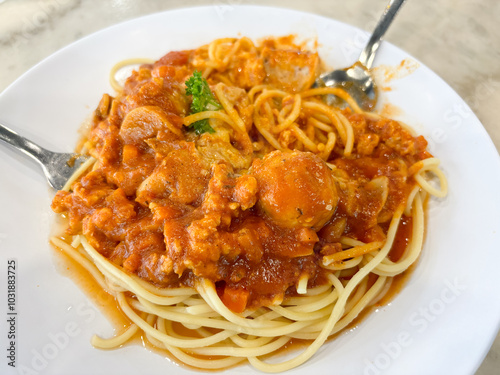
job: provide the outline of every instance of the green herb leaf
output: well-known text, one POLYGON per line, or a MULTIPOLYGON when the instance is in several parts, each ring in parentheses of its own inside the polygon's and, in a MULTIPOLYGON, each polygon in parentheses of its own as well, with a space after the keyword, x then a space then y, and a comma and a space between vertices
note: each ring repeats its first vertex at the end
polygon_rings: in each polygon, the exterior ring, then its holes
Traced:
POLYGON ((194 122, 188 126, 193 129, 197 135, 203 134, 203 133, 207 132, 212 134, 216 132, 215 131, 209 124, 208 118, 194 122))
MULTIPOLYGON (((185 82, 186 86, 186 95, 192 95, 192 102, 190 108, 190 113, 192 114, 210 110, 219 110, 223 108, 212 93, 206 80, 202 77, 202 73, 198 71, 194 71, 192 76, 185 82)), ((205 132, 214 133, 214 129, 209 124, 208 119, 204 119, 189 125, 195 130, 196 134, 201 134, 205 132)))

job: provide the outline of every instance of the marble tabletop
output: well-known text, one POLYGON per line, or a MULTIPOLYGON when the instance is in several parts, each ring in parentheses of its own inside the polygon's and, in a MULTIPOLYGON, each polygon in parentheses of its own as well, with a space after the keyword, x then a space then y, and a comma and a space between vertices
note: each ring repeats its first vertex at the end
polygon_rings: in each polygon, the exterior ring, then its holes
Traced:
MULTIPOLYGON (((210 5, 220 7, 229 7, 242 4, 268 5, 295 9, 323 15, 370 31, 388 0, 318 0, 312 1, 290 0, 154 0, 141 1, 131 0, 0 0, 0 92, 31 67, 62 47, 89 34, 116 23, 140 16, 164 10, 190 6, 210 5)), ((500 2, 496 0, 412 0, 407 2, 386 36, 387 40, 419 59, 441 77, 466 101, 485 127, 498 150, 500 150, 500 127, 496 113, 500 104, 500 28, 498 24, 500 17, 500 2)), ((500 336, 498 335, 476 375, 500 374, 500 336)))

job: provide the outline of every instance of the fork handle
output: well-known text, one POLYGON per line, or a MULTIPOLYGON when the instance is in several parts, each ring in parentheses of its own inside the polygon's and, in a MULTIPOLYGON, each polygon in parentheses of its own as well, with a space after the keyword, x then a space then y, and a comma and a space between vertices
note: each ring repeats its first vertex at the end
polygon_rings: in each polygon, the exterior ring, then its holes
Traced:
POLYGON ((39 163, 43 164, 43 163, 46 158, 46 150, 40 146, 24 137, 21 136, 12 130, 0 123, 0 140, 3 141, 19 151, 30 157, 39 163))
POLYGON ((397 13, 406 0, 390 0, 376 26, 367 44, 361 53, 359 60, 365 67, 369 69, 372 64, 377 51, 380 45, 382 38, 392 22, 397 13))

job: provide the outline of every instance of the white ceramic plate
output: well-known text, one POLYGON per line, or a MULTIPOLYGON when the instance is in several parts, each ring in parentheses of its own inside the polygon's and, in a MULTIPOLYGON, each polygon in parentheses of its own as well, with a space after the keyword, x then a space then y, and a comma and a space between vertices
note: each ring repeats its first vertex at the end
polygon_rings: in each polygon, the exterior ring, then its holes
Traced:
MULTIPOLYGON (((295 374, 317 373, 354 374, 472 374, 481 362, 498 330, 500 314, 500 299, 498 295, 500 254, 498 250, 500 223, 500 168, 499 157, 485 130, 460 97, 429 69, 422 65, 411 74, 390 83, 392 90, 382 93, 381 103, 390 103, 401 109, 398 116, 428 138, 431 152, 440 158, 451 188, 445 200, 431 199, 425 247, 417 268, 408 284, 391 304, 373 313, 356 328, 327 344, 306 364, 288 373, 295 374)), ((332 67, 348 66, 356 59, 366 37, 364 32, 333 20, 289 10, 258 7, 213 6, 165 12, 126 22, 89 36, 61 50, 26 73, 0 95, 0 120, 20 133, 49 148, 60 151, 72 151, 76 141, 79 124, 92 112, 104 92, 112 92, 108 82, 108 73, 114 62, 131 57, 158 58, 168 51, 197 47, 219 37, 244 35, 254 38, 275 35, 297 34, 302 38, 318 38, 321 54, 332 67)), ((33 163, 2 146, 0 150, 0 183, 1 311, 7 310, 7 259, 15 259, 17 263, 16 371, 2 362, 1 374, 124 374, 155 373, 182 374, 191 372, 139 346, 128 346, 120 350, 104 351, 93 349, 89 342, 92 334, 113 335, 113 327, 77 286, 60 272, 48 243, 53 217, 49 207, 53 194, 39 170, 33 163)), ((390 44, 383 43, 375 65, 397 66, 403 59, 416 60, 390 44)), ((245 374, 256 372, 247 365, 227 372, 245 374)), ((8 333, 2 328, 1 339, 4 359, 8 333)), ((8 317, 5 311, 1 318, 4 322, 8 317)))

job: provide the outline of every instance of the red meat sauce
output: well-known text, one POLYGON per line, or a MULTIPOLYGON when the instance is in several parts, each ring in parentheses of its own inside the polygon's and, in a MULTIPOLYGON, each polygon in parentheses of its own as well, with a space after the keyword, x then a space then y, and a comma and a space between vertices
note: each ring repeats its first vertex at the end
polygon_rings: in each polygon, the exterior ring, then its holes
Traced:
MULTIPOLYGON (((405 202, 415 183, 407 169, 417 161, 429 157, 424 137, 413 137, 395 121, 384 119, 376 120, 344 110, 344 114, 353 125, 356 140, 353 153, 347 157, 335 148, 329 161, 332 170, 316 155, 299 151, 285 153, 276 151, 266 155, 249 154, 248 149, 239 150, 251 168, 244 167, 229 158, 205 158, 199 151, 200 140, 212 135, 197 136, 183 128, 182 121, 189 111, 189 101, 184 92, 184 82, 195 70, 196 51, 181 51, 168 54, 154 64, 144 65, 127 80, 122 94, 115 98, 105 94, 95 112, 87 143, 90 154, 98 160, 93 169, 73 184, 71 192, 58 191, 51 207, 69 219, 67 234, 84 234, 97 251, 120 267, 160 287, 193 286, 199 277, 213 281, 224 303, 235 312, 276 303, 296 293, 296 286, 301 276, 308 275, 308 288, 324 284, 326 272, 320 265, 322 256, 342 250, 339 237, 346 236, 367 242, 384 240, 392 216, 397 207, 405 202), (384 188, 388 188, 388 195, 383 197, 384 188)), ((411 236, 411 218, 404 217, 390 256, 394 262, 401 256, 411 236)), ((262 80, 273 79, 262 75, 243 74, 246 67, 265 66, 249 59, 234 72, 262 80)), ((221 152, 234 146, 228 143, 217 145, 221 152)), ((256 132, 250 127, 250 138, 257 140, 256 132)))

